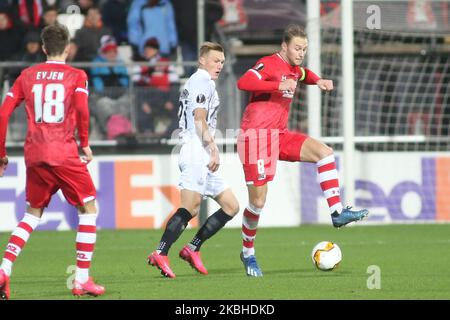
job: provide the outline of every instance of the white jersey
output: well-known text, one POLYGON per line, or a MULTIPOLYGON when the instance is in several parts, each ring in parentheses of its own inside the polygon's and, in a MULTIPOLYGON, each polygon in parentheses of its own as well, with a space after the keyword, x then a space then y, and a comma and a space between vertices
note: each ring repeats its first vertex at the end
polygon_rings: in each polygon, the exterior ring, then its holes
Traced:
POLYGON ((185 141, 195 136, 200 140, 196 132, 194 121, 194 110, 198 108, 203 108, 207 110, 206 122, 208 126, 211 135, 214 137, 217 124, 217 115, 220 103, 214 82, 208 72, 203 69, 198 69, 187 81, 184 86, 179 101, 179 109, 178 113, 179 121, 179 127, 182 131, 179 136, 185 141))

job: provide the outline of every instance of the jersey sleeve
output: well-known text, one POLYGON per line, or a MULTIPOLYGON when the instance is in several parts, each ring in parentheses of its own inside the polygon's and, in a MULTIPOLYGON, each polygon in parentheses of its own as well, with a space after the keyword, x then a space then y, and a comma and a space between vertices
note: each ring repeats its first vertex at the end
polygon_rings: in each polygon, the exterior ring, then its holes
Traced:
POLYGON ((78 77, 74 94, 74 106, 76 110, 77 117, 77 127, 78 135, 80 142, 80 147, 85 147, 89 145, 88 139, 89 131, 89 116, 88 97, 89 93, 88 88, 88 81, 86 73, 84 71, 80 71, 80 73, 78 77))
POLYGON ((22 73, 16 80, 12 88, 7 94, 5 99, 0 109, 0 157, 2 158, 6 156, 6 151, 5 147, 8 122, 11 115, 15 108, 21 104, 24 99, 24 94, 22 84, 22 73))
POLYGON ((303 67, 300 67, 302 74, 299 80, 300 81, 308 85, 315 85, 321 78, 313 72, 307 68, 303 67))
POLYGON ((208 102, 211 98, 212 94, 214 90, 214 84, 209 81, 205 80, 200 82, 195 86, 192 89, 192 93, 190 101, 190 103, 192 110, 193 111, 198 108, 208 109, 208 102))
POLYGON ((240 90, 255 92, 261 91, 264 92, 268 92, 277 91, 279 86, 279 81, 271 81, 271 71, 274 70, 270 60, 265 57, 261 59, 241 77, 238 81, 237 85, 240 90))

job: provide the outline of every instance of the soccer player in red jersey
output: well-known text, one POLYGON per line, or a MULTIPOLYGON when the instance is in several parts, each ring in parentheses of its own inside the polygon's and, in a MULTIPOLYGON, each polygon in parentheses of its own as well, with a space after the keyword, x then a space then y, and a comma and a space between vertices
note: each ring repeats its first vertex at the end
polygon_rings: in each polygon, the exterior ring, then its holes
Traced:
POLYGON ((5 145, 8 120, 13 111, 24 101, 27 115, 28 127, 24 150, 26 169, 26 194, 27 208, 24 216, 10 237, 0 268, 0 299, 10 299, 9 280, 13 264, 34 229, 38 226, 45 207, 49 204, 52 195, 60 189, 69 203, 77 207, 79 211, 79 225, 76 239, 77 265, 72 291, 73 295, 102 295, 106 289, 96 284, 88 274, 96 240, 96 222, 97 214, 95 202, 96 191, 86 165, 94 158, 88 141, 89 118, 87 76, 84 71, 66 65, 65 61, 69 52, 69 34, 66 27, 58 24, 45 27, 41 35, 44 51, 47 56, 47 62, 24 69, 8 93, 0 109, 0 172, 2 176, 8 162, 5 145), (79 156, 77 143, 73 134, 76 128, 84 156, 79 156))
POLYGON ((268 190, 267 182, 272 181, 275 174, 277 160, 290 161, 314 162, 317 166, 319 183, 329 206, 333 225, 338 228, 354 221, 360 220, 368 215, 368 210, 352 211, 350 207, 344 208, 341 203, 338 177, 332 148, 303 133, 289 131, 287 127, 290 106, 298 82, 310 85, 316 85, 321 89, 327 91, 333 90, 333 84, 332 80, 323 79, 310 70, 301 66, 307 51, 308 43, 307 37, 302 28, 297 25, 289 25, 284 32, 281 50, 277 53, 262 58, 238 80, 238 88, 251 93, 250 100, 244 112, 241 124, 241 132, 238 138, 238 151, 242 163, 249 194, 249 203, 243 214, 242 234, 243 238, 243 249, 241 256, 247 275, 257 277, 262 276, 262 272, 257 263, 255 256, 254 243, 259 217, 264 207, 268 190))

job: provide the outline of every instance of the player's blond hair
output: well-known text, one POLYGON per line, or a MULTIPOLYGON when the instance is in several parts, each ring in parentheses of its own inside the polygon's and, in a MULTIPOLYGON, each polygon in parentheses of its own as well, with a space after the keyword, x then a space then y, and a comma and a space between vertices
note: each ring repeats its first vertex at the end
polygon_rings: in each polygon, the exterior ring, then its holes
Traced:
POLYGON ((223 46, 218 43, 212 42, 204 42, 200 48, 199 53, 199 57, 205 56, 207 54, 211 51, 215 51, 224 52, 223 46))
POLYGON ((289 24, 285 29, 283 35, 283 42, 286 42, 284 43, 289 44, 290 42, 294 37, 307 38, 307 35, 304 29, 300 26, 296 24, 289 24))

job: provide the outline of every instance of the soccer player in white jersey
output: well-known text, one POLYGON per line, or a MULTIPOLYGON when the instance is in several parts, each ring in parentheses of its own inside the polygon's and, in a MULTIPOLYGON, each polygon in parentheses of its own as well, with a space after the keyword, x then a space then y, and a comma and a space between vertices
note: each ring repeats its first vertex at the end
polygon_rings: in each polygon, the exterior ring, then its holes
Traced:
POLYGON ((208 196, 212 198, 222 207, 209 217, 194 237, 190 243, 183 247, 179 254, 180 258, 186 261, 195 269, 202 274, 208 274, 200 258, 200 248, 202 244, 219 230, 239 212, 239 204, 231 189, 227 186, 224 180, 217 172, 220 163, 219 158, 219 150, 214 140, 219 104, 219 98, 215 86, 215 82, 218 78, 225 62, 224 51, 220 44, 209 42, 205 42, 200 49, 198 61, 200 67, 187 81, 180 96, 179 109, 179 126, 181 130, 180 136, 182 143, 179 158, 179 165, 181 172, 179 185, 181 189, 181 206, 169 220, 160 242, 156 251, 152 252, 148 258, 148 263, 160 269, 163 276, 171 278, 176 278, 169 265, 168 252, 171 246, 179 237, 186 227, 189 221, 198 214, 202 197, 208 196))

